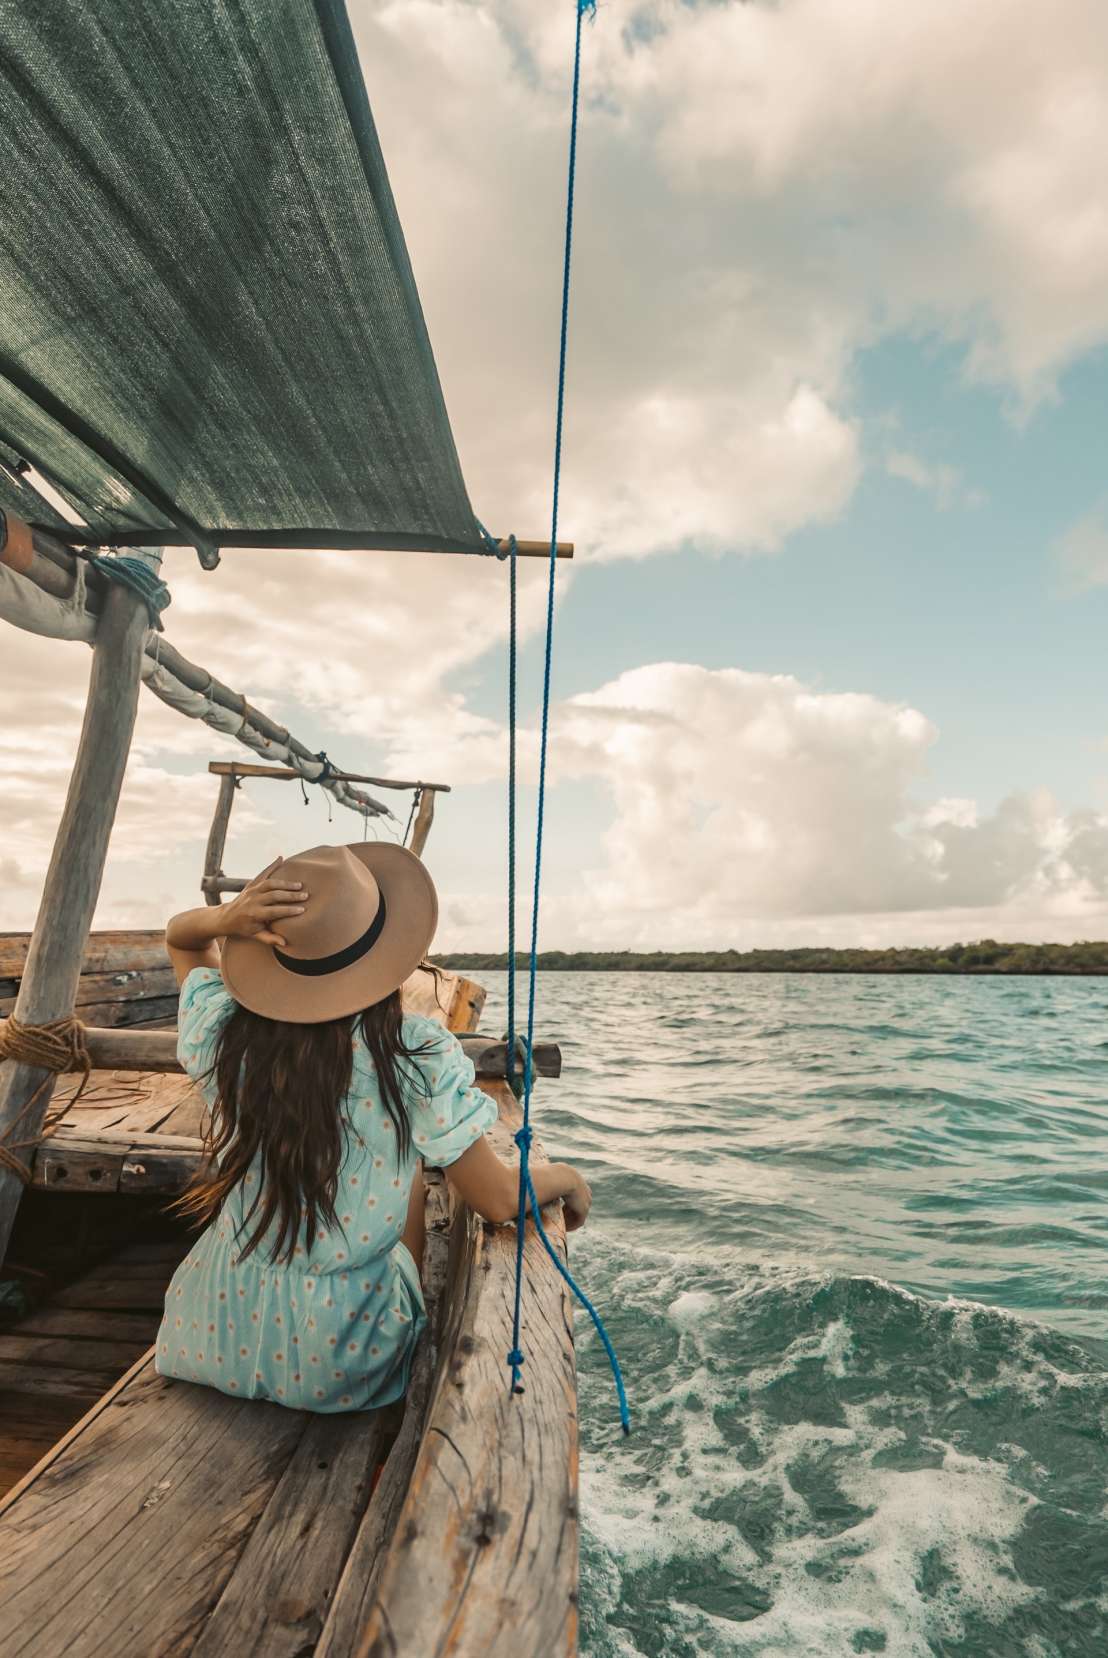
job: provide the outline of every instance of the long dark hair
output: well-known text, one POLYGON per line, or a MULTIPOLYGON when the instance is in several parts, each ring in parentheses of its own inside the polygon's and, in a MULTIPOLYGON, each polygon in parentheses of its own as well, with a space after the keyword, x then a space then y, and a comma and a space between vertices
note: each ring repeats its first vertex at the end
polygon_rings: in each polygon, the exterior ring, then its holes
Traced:
POLYGON ((358 1014, 320 1023, 302 1024, 271 1019, 236 1004, 218 1038, 215 1061, 209 1073, 219 1091, 205 1139, 207 1163, 172 1207, 202 1225, 210 1223, 258 1158, 261 1168, 260 1187, 243 1221, 246 1226, 257 1214, 257 1224, 239 1253, 240 1259, 253 1252, 276 1221, 271 1261, 290 1262, 301 1237, 309 1250, 319 1222, 337 1227, 335 1200, 346 1129, 340 1108, 352 1081, 354 1032, 359 1029, 375 1066, 381 1099, 396 1132, 398 1166, 411 1149, 411 1131, 405 1096, 412 1086, 426 1088, 422 1071, 409 1064, 422 1049, 409 1049, 403 1040, 400 990, 358 1014))

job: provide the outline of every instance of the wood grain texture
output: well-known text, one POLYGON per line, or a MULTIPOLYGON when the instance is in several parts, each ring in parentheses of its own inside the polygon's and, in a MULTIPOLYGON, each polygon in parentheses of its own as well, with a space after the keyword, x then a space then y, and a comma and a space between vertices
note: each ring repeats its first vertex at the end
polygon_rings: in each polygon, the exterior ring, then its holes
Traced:
MULTIPOLYGON (((107 1071, 153 1073, 168 1076, 182 1071, 177 1058, 176 1031, 115 1030, 89 1026, 85 1038, 96 1068, 94 1075, 107 1071)), ((464 1052, 472 1060, 479 1075, 504 1078, 507 1059, 506 1042, 448 1025, 458 1037, 464 1052)), ((426 1017, 439 1016, 444 1023, 455 1017, 468 1022, 479 1015, 480 1003, 472 996, 475 988, 471 981, 461 981, 457 987, 450 987, 449 1011, 427 1012, 426 1017)), ((555 1043, 537 1040, 532 1054, 536 1075, 554 1077, 561 1075, 561 1051, 555 1043)), ((133 1122, 147 1124, 146 1107, 140 1102, 134 1107, 133 1122)), ((522 1042, 517 1037, 517 1066, 522 1062, 522 1042)), ((151 1112, 168 1097, 162 1092, 151 1112)), ((406 1001, 407 1010, 423 1012, 422 1008, 412 1009, 406 1001)))
POLYGON ((61 1193, 96 1190, 102 1193, 137 1192, 174 1194, 182 1191, 194 1173, 206 1163, 202 1138, 161 1134, 132 1134, 116 1129, 89 1132, 63 1121, 52 1136, 37 1146, 32 1169, 32 1185, 61 1193))
MULTIPOLYGON (((234 775, 224 774, 221 779, 215 811, 207 842, 203 872, 204 879, 209 881, 222 875, 222 860, 237 786, 234 775)), ((202 880, 202 888, 207 905, 217 905, 221 902, 219 894, 206 888, 202 880)))
POLYGON ((477 1032, 480 1019, 487 997, 486 989, 477 982, 459 975, 451 975, 457 979, 447 1021, 447 1028, 459 1035, 477 1032))
MULTIPOLYGON (((162 1025, 175 1019, 178 1002, 176 988, 161 996, 118 998, 102 1001, 78 1002, 73 1010, 83 1022, 91 1026, 109 1029, 162 1025)), ((0 1002, 0 1016, 5 1016, 14 1010, 15 998, 5 997, 0 1002)))
POLYGON ((436 1171, 431 1174, 427 1197, 423 1282, 429 1324, 415 1356, 402 1423, 389 1454, 372 1501, 357 1531, 315 1653, 315 1658, 348 1658, 357 1644, 372 1606, 375 1587, 404 1502, 425 1431, 427 1410, 442 1349, 447 1303, 453 1286, 449 1271, 451 1241, 457 1222, 444 1178, 436 1171))
MULTIPOLYGON (((108 1128, 139 1134, 158 1132, 192 1135, 202 1134, 206 1107, 194 1083, 178 1067, 173 1071, 94 1068, 85 1089, 63 1122, 68 1130, 95 1131, 108 1128)), ((76 1090, 78 1079, 69 1075, 61 1079, 55 1094, 55 1104, 76 1090)), ((144 1037, 155 1036, 164 1044, 160 1051, 168 1058, 169 1050, 176 1047, 176 1032, 139 1033, 144 1037)), ((149 1058, 149 1049, 135 1049, 134 1058, 149 1058)), ((121 1052, 128 1053, 128 1046, 123 1043, 121 1052)))
MULTIPOLYGON (((164 930, 109 930, 90 933, 82 957, 81 974, 114 973, 160 969, 172 972, 165 948, 164 930)), ((0 979, 21 977, 31 937, 30 933, 0 932, 0 979)))
MULTIPOLYGON (((576 1652, 578 1555, 576 1383, 569 1293, 528 1222, 523 1309, 526 1393, 508 1395, 506 1354, 511 1344, 515 1228, 471 1227, 466 1235, 455 1294, 459 1328, 446 1343, 424 1438, 365 1626, 352 1652, 358 1658, 437 1658, 518 1657, 521 1650, 548 1658, 576 1652)), ((486 1089, 499 1103, 502 1140, 519 1120, 518 1106, 506 1084, 490 1083, 486 1089)), ((564 1248, 564 1229, 549 1210, 544 1219, 555 1247, 564 1248)))
MULTIPOLYGON (((39 1375, 38 1384, 43 1392, 48 1392, 55 1398, 76 1398, 85 1409, 104 1393, 112 1384, 123 1366, 113 1363, 96 1367, 91 1362, 80 1366, 53 1365, 39 1375)), ((0 1354, 0 1393, 14 1391, 29 1392, 29 1360, 8 1358, 0 1354)))
MULTIPOLYGON (((137 1312, 96 1305, 78 1309, 45 1306, 0 1335, 0 1363, 5 1379, 0 1391, 0 1492, 14 1486, 150 1346, 160 1322, 165 1287, 187 1247, 187 1235, 181 1231, 145 1245, 128 1245, 113 1255, 110 1270, 116 1274, 142 1278, 142 1298, 153 1304, 137 1312)), ((94 1281, 107 1275, 104 1264, 84 1276, 94 1281)), ((94 1288, 84 1296, 92 1304, 99 1300, 94 1288)))
POLYGON ((436 795, 435 790, 425 789, 420 792, 419 804, 412 830, 410 849, 416 856, 422 856, 434 819, 436 795))
POLYGON ((264 1654, 264 1658, 298 1658, 315 1648, 355 1533, 370 1498, 372 1476, 383 1453, 385 1430, 384 1413, 368 1412, 341 1416, 310 1416, 303 1435, 191 1652, 191 1658, 227 1658, 228 1654, 264 1654))
POLYGON ((101 1336, 62 1336, 51 1338, 24 1332, 20 1326, 12 1332, 0 1333, 0 1362, 50 1368, 55 1366, 70 1369, 91 1369, 111 1372, 113 1378, 130 1365, 138 1355, 134 1342, 116 1339, 105 1324, 101 1336))
MULTIPOLYGON (((144 602, 128 589, 115 583, 105 600, 96 636, 85 714, 76 757, 18 993, 16 1011, 23 1024, 42 1024, 71 1014, 92 917, 101 884, 110 834, 129 750, 139 692, 139 668, 149 621, 144 602)), ((0 1133, 9 1132, 16 1141, 35 1140, 49 1105, 54 1077, 44 1068, 7 1060, 0 1067, 0 1133)), ((13 1170, 0 1167, 0 1259, 5 1253, 23 1185, 13 1170)))
MULTIPOLYGON (((176 1004, 177 987, 172 968, 161 967, 142 970, 134 968, 108 973, 81 972, 75 996, 75 1008, 85 1022, 114 1024, 120 1020, 85 1012, 89 1008, 110 1007, 120 1003, 120 1018, 126 1018, 128 1005, 170 999, 176 1004)), ((12 1011, 19 980, 18 974, 0 981, 0 1014, 5 1016, 12 1011)), ((129 1017, 141 1017, 148 1009, 134 1008, 129 1017)))
POLYGON ((136 1375, 72 1437, 64 1451, 31 1477, 0 1517, 0 1597, 5 1609, 5 1658, 103 1658, 164 1658, 189 1651, 232 1574, 239 1557, 304 1434, 307 1416, 273 1405, 235 1401, 215 1391, 157 1377, 149 1354, 136 1375))
MULTIPOLYGON (((109 1333, 112 1339, 137 1345, 142 1352, 149 1346, 157 1326, 152 1329, 148 1317, 142 1313, 112 1311, 107 1321, 101 1309, 70 1309, 47 1305, 34 1311, 11 1329, 21 1337, 36 1335, 54 1338, 95 1338, 109 1333)), ((167 1282, 177 1262, 173 1261, 167 1268, 166 1276, 167 1282)))
MULTIPOLYGON (((341 1581, 349 1579, 353 1546, 377 1528, 370 1570, 380 1552, 381 1514, 390 1522, 408 1481, 404 1457, 415 1460, 430 1375, 429 1360, 411 1392, 406 1424, 387 1459, 383 1510, 371 1492, 373 1473, 383 1457, 395 1412, 315 1416, 270 1405, 232 1401, 217 1392, 157 1378, 149 1353, 17 1487, 11 1502, 0 1505, 0 1594, 15 1637, 4 1658, 54 1658, 64 1652, 86 1658, 110 1652, 126 1658, 211 1657, 255 1653, 271 1658, 303 1658, 315 1650, 341 1581)), ((444 1182, 430 1178, 425 1272, 429 1310, 435 1317, 441 1298, 449 1223, 444 1182)), ((132 1270, 165 1271, 164 1248, 125 1251, 132 1270)), ((116 1261, 87 1276, 83 1294, 101 1298, 116 1261)))
MULTIPOLYGON (((213 761, 208 764, 209 773, 220 776, 257 777, 288 781, 298 781, 302 775, 291 768, 253 763, 213 761)), ((427 783, 411 780, 397 780, 333 769, 331 775, 343 781, 358 783, 367 783, 403 791, 413 790, 418 788, 440 792, 451 792, 451 786, 440 783, 427 783)))

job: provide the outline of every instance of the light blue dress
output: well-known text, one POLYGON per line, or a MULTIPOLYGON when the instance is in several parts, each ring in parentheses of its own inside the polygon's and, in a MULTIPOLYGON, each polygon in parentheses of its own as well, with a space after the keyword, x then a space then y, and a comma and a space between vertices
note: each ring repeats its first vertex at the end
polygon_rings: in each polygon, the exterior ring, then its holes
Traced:
MULTIPOLYGON (((338 1230, 321 1224, 309 1252, 298 1243, 292 1264, 273 1264, 266 1241, 243 1260, 238 1252, 253 1230, 243 1222, 257 1192, 260 1170, 249 1171, 172 1276, 156 1347, 156 1369, 164 1376, 206 1384, 236 1397, 270 1400, 294 1408, 327 1413, 378 1408, 402 1396, 407 1386, 415 1343, 427 1319, 418 1274, 409 1250, 400 1241, 417 1160, 442 1168, 459 1159, 497 1119, 496 1104, 473 1086, 475 1070, 453 1035, 432 1020, 407 1014, 402 1022, 405 1043, 422 1050, 417 1061, 427 1086, 421 1094, 413 1084, 406 1097, 413 1149, 397 1161, 397 1134, 380 1097, 374 1064, 360 1036, 355 1035, 352 1085, 341 1110, 348 1129, 335 1200, 338 1230)), ((179 1059, 211 1107, 217 1092, 206 1075, 214 1060, 218 1035, 234 1005, 217 969, 199 967, 186 977, 179 1001, 179 1059)))

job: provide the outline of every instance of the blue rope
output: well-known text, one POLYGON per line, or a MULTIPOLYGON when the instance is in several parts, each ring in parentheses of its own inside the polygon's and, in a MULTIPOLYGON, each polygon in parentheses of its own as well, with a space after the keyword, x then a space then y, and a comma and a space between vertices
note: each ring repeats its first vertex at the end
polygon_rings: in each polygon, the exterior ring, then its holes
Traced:
POLYGON ((163 632, 159 613, 172 602, 169 589, 156 573, 139 558, 123 556, 92 555, 86 561, 107 579, 127 588, 139 596, 147 606, 151 626, 163 632))
MULTIPOLYGON (((509 1086, 518 1100, 522 1092, 522 1081, 516 1074, 515 974, 516 960, 515 929, 516 894, 515 871, 516 834, 517 690, 517 547, 514 535, 510 544, 509 587, 509 680, 508 690, 509 718, 508 813, 508 1017, 506 1075, 509 1086)), ((518 1328, 512 1351, 519 1347, 518 1328)), ((520 1259, 517 1263, 517 1279, 521 1268, 520 1259)), ((520 1226, 519 1243, 521 1248, 522 1230, 520 1226)))
MULTIPOLYGON (((524 1045, 523 1124, 515 1137, 520 1153, 512 1349, 507 1356, 513 1393, 522 1393, 521 1312, 525 1226, 528 1200, 539 1237, 558 1272, 589 1314, 607 1353, 615 1380, 622 1431, 630 1433, 630 1415, 618 1359, 598 1312, 564 1265, 543 1228, 529 1167, 532 1136, 530 1109, 533 1079, 532 1063, 537 977, 538 933, 549 721, 558 520, 565 396, 569 301, 583 16, 595 16, 596 0, 576 0, 576 19, 555 432, 551 534, 549 558, 534 879, 532 904, 526 1036, 524 1045)), ((509 676, 509 948, 508 970, 509 1075, 514 1068, 515 1002, 514 895, 516 675, 516 548, 511 548, 509 676)))

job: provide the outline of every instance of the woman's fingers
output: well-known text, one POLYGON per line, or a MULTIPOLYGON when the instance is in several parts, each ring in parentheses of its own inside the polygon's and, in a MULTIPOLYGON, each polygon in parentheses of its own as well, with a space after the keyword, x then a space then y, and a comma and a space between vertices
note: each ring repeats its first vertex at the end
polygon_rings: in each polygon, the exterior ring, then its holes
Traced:
POLYGON ((248 888, 243 890, 256 889, 263 885, 283 861, 283 856, 278 856, 275 860, 248 883, 248 888))
POLYGON ((309 895, 301 890, 289 889, 275 889, 258 892, 253 898, 256 905, 262 908, 268 908, 274 904, 298 904, 303 905, 309 895))
POLYGON ((282 948, 286 947, 287 941, 283 936, 267 928, 254 935, 256 941, 282 948))
POLYGON ((275 920, 302 914, 306 907, 301 903, 285 903, 274 901, 268 901, 259 907, 258 919, 267 924, 275 920))

